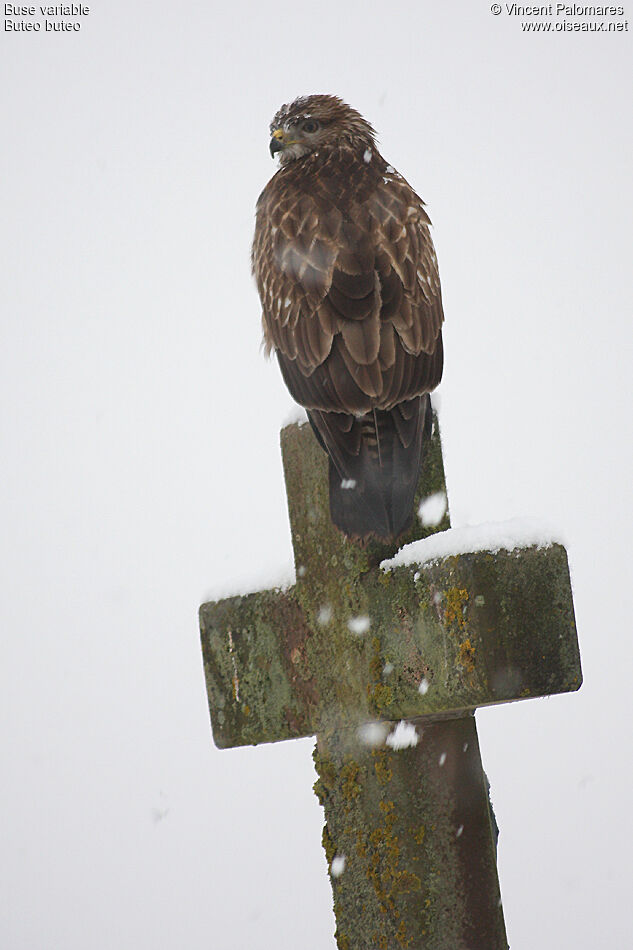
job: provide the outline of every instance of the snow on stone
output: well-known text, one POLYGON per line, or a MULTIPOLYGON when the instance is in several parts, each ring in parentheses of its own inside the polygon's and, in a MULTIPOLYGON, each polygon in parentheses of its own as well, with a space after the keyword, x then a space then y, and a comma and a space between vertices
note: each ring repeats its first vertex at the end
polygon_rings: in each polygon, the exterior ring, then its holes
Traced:
POLYGON ((333 611, 331 606, 326 604, 321 607, 317 615, 317 621, 320 625, 324 626, 330 623, 333 615, 333 611))
POLYGON ((282 421, 282 428, 292 424, 303 425, 308 423, 308 419, 306 411, 304 408, 298 405, 294 405, 284 418, 282 421))
POLYGON ((369 148, 364 151, 363 159, 365 163, 370 163, 372 159, 373 154, 371 150, 369 148))
POLYGON ((388 724, 380 722, 367 722, 358 727, 357 732, 358 737, 361 743, 371 747, 375 747, 383 745, 387 737, 388 729, 388 724))
POLYGON ((429 496, 422 501, 418 509, 418 515, 424 527, 435 527, 442 521, 447 509, 447 500, 445 492, 441 491, 429 496))
POLYGON ((331 869, 331 873, 333 877, 338 877, 342 874, 345 869, 346 860, 346 856, 342 854, 340 855, 337 854, 332 860, 331 869))
POLYGON ((347 624, 349 630, 354 634, 359 636, 367 633, 370 628, 371 623, 370 618, 366 615, 359 615, 350 619, 347 624))
POLYGON ((398 552, 394 558, 383 561, 380 566, 383 570, 388 571, 400 566, 417 565, 455 555, 484 551, 495 553, 502 549, 510 551, 529 546, 548 547, 559 540, 549 528, 538 522, 531 519, 512 519, 505 522, 492 522, 481 525, 452 528, 406 545, 398 552))
POLYGON ((355 489, 357 484, 355 479, 343 479, 341 482, 341 488, 345 490, 355 489))
POLYGON ((255 569, 246 564, 240 578, 231 580, 225 583, 214 586, 203 595, 202 602, 216 601, 230 597, 243 595, 269 589, 288 590, 296 582, 294 562, 290 561, 276 567, 268 565, 255 569))
POLYGON ((387 165, 385 171, 389 174, 393 174, 395 171, 394 167, 390 165, 387 165))
POLYGON ((416 746, 419 740, 419 736, 414 725, 403 720, 397 724, 395 729, 386 739, 386 744, 396 751, 411 747, 416 746))
POLYGON ((418 687, 418 691, 421 695, 425 695, 428 691, 429 687, 429 683, 425 676, 423 677, 418 687))

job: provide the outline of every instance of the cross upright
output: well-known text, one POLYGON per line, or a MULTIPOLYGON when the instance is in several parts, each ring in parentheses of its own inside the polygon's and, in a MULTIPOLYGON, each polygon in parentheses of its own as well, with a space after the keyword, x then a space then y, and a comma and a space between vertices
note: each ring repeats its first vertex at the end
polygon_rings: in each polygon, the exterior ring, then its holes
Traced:
MULTIPOLYGON (((395 559, 396 544, 350 541, 332 525, 329 515, 327 461, 307 424, 284 427, 281 437, 297 582, 289 589, 275 589, 205 604, 200 609, 202 645, 214 740, 222 748, 317 735, 315 791, 326 813, 323 841, 333 888, 337 946, 342 949, 506 950, 507 944, 497 873, 495 830, 479 749, 474 715, 475 707, 579 689, 582 680, 566 551, 559 544, 441 556, 428 561, 416 547, 409 558, 395 559)), ((439 429, 435 417, 433 435, 423 464, 416 504, 430 496, 446 498, 439 429)), ((425 526, 418 518, 401 544, 450 528, 448 510, 439 509, 437 523, 425 526)))

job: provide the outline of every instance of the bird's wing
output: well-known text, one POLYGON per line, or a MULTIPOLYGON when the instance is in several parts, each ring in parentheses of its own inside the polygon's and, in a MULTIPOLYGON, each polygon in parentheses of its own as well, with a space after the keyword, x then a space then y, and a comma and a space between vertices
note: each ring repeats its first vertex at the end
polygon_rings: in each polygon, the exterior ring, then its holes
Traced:
POLYGON ((268 350, 276 350, 284 377, 293 397, 307 408, 359 414, 374 408, 388 409, 436 386, 441 377, 442 365, 440 337, 443 316, 437 262, 422 201, 399 174, 376 161, 372 170, 360 159, 338 170, 326 167, 321 177, 298 178, 302 169, 275 176, 259 200, 252 262, 263 308, 264 337, 268 350))

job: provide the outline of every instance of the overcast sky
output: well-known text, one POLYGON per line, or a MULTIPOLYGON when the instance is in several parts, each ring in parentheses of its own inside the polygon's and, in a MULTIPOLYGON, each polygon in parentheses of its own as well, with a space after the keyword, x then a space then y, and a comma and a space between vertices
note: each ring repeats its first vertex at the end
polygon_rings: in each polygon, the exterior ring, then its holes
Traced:
MULTIPOLYGON (((277 432, 292 407, 276 366, 260 353, 260 310, 248 267, 254 203, 274 168, 268 152, 268 122, 280 104, 307 92, 342 95, 376 126, 383 154, 425 198, 433 224, 447 313, 441 423, 453 525, 529 516, 548 521, 566 539, 585 677, 581 693, 483 710, 478 715, 481 746, 501 830, 499 866, 507 929, 513 950, 625 947, 631 938, 631 622, 631 387, 632 32, 524 32, 518 15, 492 15, 488 2, 350 3, 107 2, 94 4, 74 33, 2 31, 0 45, 3 155, 1 188, 2 440, 1 642, 0 944, 8 950, 285 950, 334 948, 334 920, 321 838, 322 812, 313 793, 312 740, 219 753, 212 744, 197 627, 197 607, 217 590, 249 589, 283 571, 292 557, 277 432)), ((564 14, 530 22, 582 22, 564 14)))

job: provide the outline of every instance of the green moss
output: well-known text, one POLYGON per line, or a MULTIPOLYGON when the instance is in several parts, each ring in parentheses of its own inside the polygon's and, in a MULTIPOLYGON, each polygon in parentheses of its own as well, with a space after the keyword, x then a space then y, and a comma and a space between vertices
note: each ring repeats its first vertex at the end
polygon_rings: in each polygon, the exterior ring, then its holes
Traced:
POLYGON ((356 799, 360 796, 362 789, 360 782, 362 777, 361 772, 361 768, 355 760, 348 756, 346 763, 341 770, 340 775, 340 785, 343 798, 348 807, 352 801, 356 799))
POLYGON ((330 835, 327 823, 323 826, 322 837, 322 845, 324 849, 328 866, 329 868, 337 852, 336 846, 330 835))
POLYGON ((379 637, 374 636, 371 643, 372 649, 372 653, 369 665, 369 672, 372 683, 376 683, 380 681, 382 676, 383 664, 381 656, 381 642, 379 637))
POLYGON ((336 786, 337 774, 335 765, 331 758, 319 752, 316 746, 313 752, 313 759, 318 776, 319 776, 313 785, 313 789, 321 805, 323 806, 336 786))
POLYGON ((389 709, 394 703, 394 692, 392 687, 383 682, 384 660, 381 653, 381 642, 379 637, 373 637, 371 644, 371 654, 369 662, 369 681, 366 686, 366 692, 370 713, 378 717, 388 717, 389 709))

